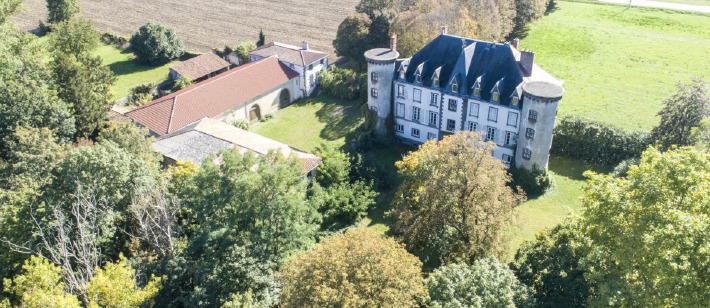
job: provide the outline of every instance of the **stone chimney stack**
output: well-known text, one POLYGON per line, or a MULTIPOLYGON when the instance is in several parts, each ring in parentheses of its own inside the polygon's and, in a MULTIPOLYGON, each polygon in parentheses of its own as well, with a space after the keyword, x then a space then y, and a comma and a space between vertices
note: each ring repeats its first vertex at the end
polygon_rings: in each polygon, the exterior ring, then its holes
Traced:
POLYGON ((442 26, 441 34, 444 35, 446 35, 447 34, 448 26, 442 26))
POLYGON ((522 50, 520 55, 520 59, 519 61, 520 65, 524 71, 526 77, 531 75, 534 61, 534 54, 532 51, 528 50, 522 50))
POLYGON ((519 38, 515 38, 515 40, 514 38, 511 44, 514 48, 518 49, 519 45, 519 40, 520 42, 519 38))
POLYGON ((390 50, 392 51, 396 51, 397 49, 397 36, 398 35, 394 34, 390 37, 390 50))
POLYGON ((305 50, 309 50, 309 44, 305 41, 303 41, 302 44, 302 49, 305 50))

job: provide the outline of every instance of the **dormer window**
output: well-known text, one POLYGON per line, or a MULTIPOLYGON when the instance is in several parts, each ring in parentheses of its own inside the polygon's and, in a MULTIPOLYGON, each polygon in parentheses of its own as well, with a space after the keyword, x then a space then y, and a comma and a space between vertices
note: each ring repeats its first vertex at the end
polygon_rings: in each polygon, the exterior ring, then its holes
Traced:
POLYGON ((401 69, 400 70, 399 78, 403 80, 405 79, 405 71, 403 68, 401 69))
POLYGON ((499 93, 496 91, 494 91, 492 96, 492 100, 495 102, 498 102, 499 100, 499 93))
POLYGON ((456 79, 454 79, 451 84, 451 91, 454 92, 458 93, 459 89, 459 87, 458 83, 456 79))
POLYGON ((511 103, 513 106, 517 106, 519 102, 519 99, 517 95, 513 96, 511 103))
POLYGON ((432 82, 432 86, 437 87, 439 87, 439 80, 438 76, 434 76, 432 82))
POLYGON ((415 75, 415 82, 420 83, 422 82, 421 75, 421 74, 417 72, 415 75))
POLYGON ((474 86, 473 93, 474 96, 480 97, 480 90, 481 92, 480 86, 477 82, 474 86))

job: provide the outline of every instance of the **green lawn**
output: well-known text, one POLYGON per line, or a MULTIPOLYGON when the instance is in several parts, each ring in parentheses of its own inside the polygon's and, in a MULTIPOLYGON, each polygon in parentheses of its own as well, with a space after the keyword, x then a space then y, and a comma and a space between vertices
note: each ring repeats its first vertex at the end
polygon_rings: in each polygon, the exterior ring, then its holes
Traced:
POLYGON ((130 93, 130 89, 137 85, 148 83, 158 83, 167 79, 170 67, 180 62, 176 61, 157 67, 139 64, 133 60, 134 58, 133 54, 128 52, 122 51, 110 45, 101 45, 95 50, 95 54, 101 57, 105 65, 108 65, 117 77, 116 82, 113 87, 113 91, 114 99, 118 99, 126 96, 130 93))
POLYGON ((313 99, 301 100, 286 108, 276 113, 275 118, 252 125, 251 131, 307 152, 313 151, 320 143, 329 143, 341 148, 345 142, 345 136, 359 126, 362 120, 360 105, 353 101, 344 101, 322 96, 313 99))
POLYGON ((535 52, 535 62, 564 82, 566 94, 560 105, 560 115, 577 115, 614 124, 629 129, 649 129, 657 123, 656 115, 662 100, 676 91, 675 84, 679 81, 689 81, 691 76, 705 74, 710 70, 710 62, 707 57, 710 52, 710 15, 697 13, 602 4, 558 1, 556 10, 532 25, 527 37, 521 40, 521 47, 535 52))

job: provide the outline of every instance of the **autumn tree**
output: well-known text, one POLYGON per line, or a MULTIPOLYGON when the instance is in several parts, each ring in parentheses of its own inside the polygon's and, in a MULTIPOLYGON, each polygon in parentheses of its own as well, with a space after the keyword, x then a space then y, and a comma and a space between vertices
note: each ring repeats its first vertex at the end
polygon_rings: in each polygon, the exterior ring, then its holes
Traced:
POLYGON ((80 11, 77 0, 47 0, 48 20, 51 23, 57 23, 66 21, 72 18, 76 14, 80 11))
POLYGON ((688 147, 662 153, 652 147, 644 153, 638 166, 631 167, 626 178, 620 178, 587 172, 589 179, 583 191, 582 198, 584 209, 581 222, 593 244, 591 252, 583 262, 592 265, 585 276, 597 285, 590 305, 638 306, 651 307, 667 306, 690 307, 707 301, 710 297, 710 286, 707 282, 710 265, 710 243, 707 239, 710 229, 708 218, 710 211, 710 155, 688 147))
POLYGON ((152 299, 158 291, 161 285, 162 277, 151 277, 144 287, 138 287, 136 284, 136 271, 128 265, 127 261, 122 255, 117 262, 109 262, 105 264, 103 268, 96 268, 94 275, 90 280, 86 291, 89 302, 88 307, 104 307, 109 308, 132 307, 151 306, 152 299))
POLYGON ((690 84, 678 83, 678 92, 663 101, 663 108, 659 112, 660 122, 652 131, 652 137, 660 148, 664 150, 669 149, 672 145, 681 146, 693 145, 693 141, 691 135, 693 129, 699 127, 701 121, 705 118, 710 117, 710 95, 708 94, 707 83, 702 79, 696 76, 690 84))
POLYGON ((395 230, 401 234, 409 248, 433 262, 437 261, 470 263, 482 257, 492 255, 501 255, 507 245, 507 230, 513 220, 513 208, 523 200, 524 196, 516 193, 507 185, 511 180, 503 163, 490 154, 496 146, 493 142, 482 141, 479 132, 459 132, 438 142, 431 140, 396 164, 403 181, 396 194, 394 205, 395 230))
POLYGON ((346 231, 344 234, 335 235, 325 239, 312 250, 297 255, 287 261, 280 274, 283 285, 282 290, 281 305, 285 307, 302 307, 307 306, 324 307, 417 307, 426 294, 422 285, 421 263, 415 256, 411 255, 399 244, 392 239, 383 237, 370 229, 363 227, 346 231))
POLYGON ((429 293, 428 307, 533 307, 535 302, 532 296, 533 292, 531 288, 521 283, 515 275, 506 265, 502 264, 495 258, 485 258, 474 261, 471 265, 463 264, 452 264, 441 267, 433 271, 425 281, 425 286, 429 293))
POLYGON ((22 307, 80 307, 80 301, 73 295, 65 292, 65 285, 63 281, 60 268, 41 257, 33 256, 22 265, 23 272, 11 280, 7 279, 4 281, 5 291, 16 296, 18 300, 17 306, 22 307))

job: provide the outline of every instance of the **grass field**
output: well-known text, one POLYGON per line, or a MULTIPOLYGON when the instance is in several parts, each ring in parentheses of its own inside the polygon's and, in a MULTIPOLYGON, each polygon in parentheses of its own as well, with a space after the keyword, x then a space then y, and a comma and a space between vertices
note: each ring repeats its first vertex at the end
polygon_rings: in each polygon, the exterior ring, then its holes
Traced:
POLYGON ((557 10, 533 24, 527 36, 521 42, 521 48, 534 50, 536 63, 565 82, 566 95, 560 105, 560 115, 577 115, 614 124, 629 129, 649 129, 657 123, 656 114, 660 108, 662 100, 676 91, 675 84, 679 81, 689 81, 691 76, 705 74, 710 70, 710 62, 706 59, 710 51, 710 15, 706 15, 676 11, 619 6, 614 5, 558 1, 557 10))
POLYGON ((104 65, 108 65, 117 77, 117 79, 113 87, 114 100, 126 96, 130 93, 130 89, 135 86, 146 83, 158 83, 168 78, 169 67, 170 67, 180 62, 174 62, 158 67, 148 66, 139 64, 133 61, 133 53, 124 52, 110 45, 101 45, 94 53, 102 58, 104 65))

